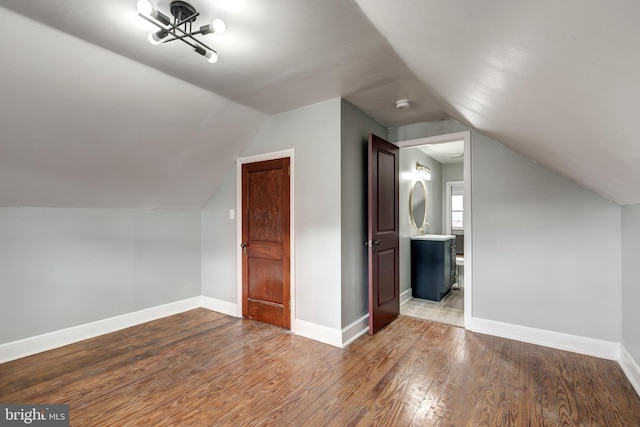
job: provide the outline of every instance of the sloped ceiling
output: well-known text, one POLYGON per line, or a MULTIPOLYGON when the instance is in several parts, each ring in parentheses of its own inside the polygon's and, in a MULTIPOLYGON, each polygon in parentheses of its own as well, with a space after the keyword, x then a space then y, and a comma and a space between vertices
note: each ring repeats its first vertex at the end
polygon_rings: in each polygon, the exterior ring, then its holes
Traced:
POLYGON ((441 103, 448 116, 476 129, 529 158, 620 204, 640 203, 640 121, 637 117, 640 95, 640 2, 633 0, 606 2, 596 0, 530 1, 493 0, 489 1, 356 0, 364 12, 414 73, 441 103))
POLYGON ((267 115, 118 55, 42 25, 9 13, 0 13, 0 33, 5 43, 0 44, 1 69, 0 76, 0 206, 144 208, 201 208, 231 167, 235 160, 267 119, 267 115))
MULTIPOLYGON (((137 15, 136 0, 87 1, 83 0, 0 0, 0 16, 2 101, 0 108, 0 206, 129 207, 202 207, 269 115, 342 96, 362 107, 383 123, 402 124, 446 117, 436 102, 352 1, 334 0, 319 1, 276 0, 190 1, 202 14, 196 24, 211 22, 216 15, 227 21, 227 33, 210 35, 206 41, 218 49, 220 58, 213 66, 182 43, 152 46, 146 41, 149 28, 137 15), (415 108, 405 111, 395 110, 394 100, 411 96, 415 108)), ((169 13, 169 0, 157 0, 157 8, 169 13)))
MULTIPOLYGON (((640 124, 633 116, 640 94, 640 26, 635 25, 640 3, 626 0, 611 4, 597 0, 515 2, 507 0, 474 1, 388 0, 191 0, 205 23, 217 16, 226 20, 228 32, 206 36, 221 56, 213 66, 181 43, 152 46, 145 40, 148 32, 136 14, 135 0, 0 0, 0 27, 2 67, 0 71, 0 206, 131 207, 201 207, 270 115, 335 97, 344 97, 388 127, 449 117, 468 125, 532 159, 620 204, 640 203, 640 145, 636 140, 640 124), (395 110, 395 99, 411 98, 413 109, 395 110)), ((158 9, 169 11, 169 0, 157 0, 158 9)))

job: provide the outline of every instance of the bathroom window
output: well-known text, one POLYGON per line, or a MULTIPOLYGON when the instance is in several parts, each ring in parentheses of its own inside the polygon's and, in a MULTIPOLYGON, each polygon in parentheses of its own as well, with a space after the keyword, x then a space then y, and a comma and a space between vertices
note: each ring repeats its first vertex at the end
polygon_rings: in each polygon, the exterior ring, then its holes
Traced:
POLYGON ((451 197, 451 230, 463 230, 464 226, 463 215, 464 215, 463 208, 464 205, 463 200, 464 195, 460 194, 453 194, 451 197))
POLYGON ((445 220, 443 223, 446 234, 454 234, 459 235, 463 234, 464 228, 464 181, 447 181, 445 184, 446 191, 444 212, 445 214, 445 220))

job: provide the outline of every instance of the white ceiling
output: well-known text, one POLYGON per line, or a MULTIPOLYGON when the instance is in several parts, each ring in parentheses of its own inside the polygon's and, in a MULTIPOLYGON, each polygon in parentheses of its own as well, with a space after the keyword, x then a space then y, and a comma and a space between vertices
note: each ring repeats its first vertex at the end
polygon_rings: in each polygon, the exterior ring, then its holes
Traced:
POLYGON ((474 128, 533 160, 620 204, 640 203, 640 121, 636 117, 640 95, 640 2, 633 0, 604 1, 596 0, 540 0, 532 1, 492 0, 488 1, 356 0, 364 12, 409 67, 437 99, 447 115, 474 128))
POLYGON ((426 154, 437 161, 442 164, 450 164, 463 162, 464 144, 464 140, 456 141, 444 143, 435 143, 423 145, 417 147, 426 154))
MULTIPOLYGON (((212 65, 181 43, 151 46, 136 15, 135 0, 0 0, 0 54, 2 58, 0 93, 0 206, 156 207, 201 207, 270 115, 335 97, 344 97, 388 127, 450 117, 475 128, 520 153, 621 204, 640 202, 640 147, 636 138, 640 125, 633 115, 640 95, 640 26, 634 25, 640 10, 640 2, 629 0, 612 3, 595 0, 487 1, 389 0, 193 0, 204 23, 218 16, 227 21, 227 33, 205 36, 219 52, 219 62, 212 65), (398 111, 393 103, 400 98, 409 98, 414 108, 398 111)), ((169 0, 157 0, 158 7, 167 13, 169 0)))

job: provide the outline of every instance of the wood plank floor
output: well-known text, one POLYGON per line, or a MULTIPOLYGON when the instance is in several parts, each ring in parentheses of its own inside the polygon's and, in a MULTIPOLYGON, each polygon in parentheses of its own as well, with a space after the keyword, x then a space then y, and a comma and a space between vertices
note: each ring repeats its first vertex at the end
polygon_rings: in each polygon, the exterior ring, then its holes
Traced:
POLYGON ((0 365, 0 403, 69 403, 72 426, 209 426, 266 425, 291 426, 402 426, 406 425, 443 426, 640 426, 640 399, 615 362, 473 333, 447 325, 402 316, 374 336, 363 336, 344 350, 318 343, 259 322, 233 318, 203 309, 198 309, 0 365))

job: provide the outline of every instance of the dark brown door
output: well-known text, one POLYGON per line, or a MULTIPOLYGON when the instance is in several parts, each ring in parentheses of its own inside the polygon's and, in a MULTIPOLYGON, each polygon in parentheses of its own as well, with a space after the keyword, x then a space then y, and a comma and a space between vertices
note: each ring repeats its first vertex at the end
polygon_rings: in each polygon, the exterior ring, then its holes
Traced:
POLYGON ((242 263, 243 299, 243 316, 252 319, 290 329, 290 197, 289 158, 285 158, 242 165, 242 263))
POLYGON ((399 148, 392 144, 370 133, 368 144, 368 219, 369 297, 369 333, 373 334, 396 318, 399 314, 399 148))

